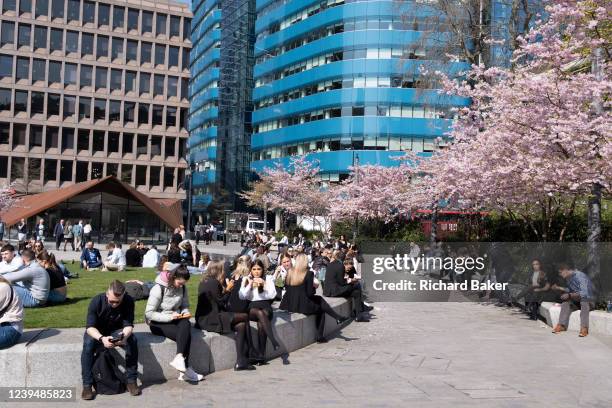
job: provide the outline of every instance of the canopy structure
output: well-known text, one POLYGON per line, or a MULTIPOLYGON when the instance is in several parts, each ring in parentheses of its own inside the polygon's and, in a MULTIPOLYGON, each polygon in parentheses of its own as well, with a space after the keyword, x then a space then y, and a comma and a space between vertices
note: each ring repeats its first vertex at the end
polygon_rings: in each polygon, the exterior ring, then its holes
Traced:
POLYGON ((182 211, 179 200, 161 200, 157 201, 136 190, 134 187, 119 180, 113 176, 103 178, 75 184, 66 187, 24 197, 15 201, 13 206, 0 213, 0 217, 5 223, 7 227, 17 224, 21 218, 27 219, 60 205, 78 196, 95 193, 102 193, 138 202, 171 228, 175 228, 182 224, 182 211))

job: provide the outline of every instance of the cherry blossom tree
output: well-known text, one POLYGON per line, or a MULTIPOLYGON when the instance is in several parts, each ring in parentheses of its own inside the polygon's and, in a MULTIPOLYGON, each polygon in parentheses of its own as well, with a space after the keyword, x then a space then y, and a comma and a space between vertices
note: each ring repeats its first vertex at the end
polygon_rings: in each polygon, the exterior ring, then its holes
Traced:
MULTIPOLYGON (((606 194, 610 192, 612 176, 610 149, 612 121, 609 96, 612 90, 610 78, 609 51, 610 22, 605 0, 562 0, 549 3, 546 9, 548 20, 540 23, 523 38, 519 38, 520 45, 514 55, 515 64, 509 69, 474 66, 461 82, 442 76, 446 93, 471 98, 472 104, 458 110, 459 116, 450 134, 453 142, 450 148, 421 163, 420 169, 439 197, 462 199, 472 207, 502 210, 511 217, 524 222, 541 239, 548 240, 553 219, 559 216, 568 221, 578 202, 590 193, 594 185, 600 186, 606 194), (567 67, 589 57, 591 50, 603 49, 604 56, 599 77, 588 71, 573 72, 567 67), (594 112, 593 101, 600 101, 603 108, 598 114, 594 112)), ((563 227, 557 239, 563 240, 563 227)))

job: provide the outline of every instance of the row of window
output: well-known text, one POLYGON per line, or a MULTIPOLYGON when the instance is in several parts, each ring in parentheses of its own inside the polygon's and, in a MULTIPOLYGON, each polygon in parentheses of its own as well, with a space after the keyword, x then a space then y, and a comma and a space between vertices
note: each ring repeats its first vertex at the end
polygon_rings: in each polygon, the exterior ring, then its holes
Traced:
POLYGON ((68 87, 73 86, 80 89, 92 88, 98 93, 102 92, 119 93, 130 95, 130 93, 144 97, 178 98, 184 100, 188 100, 188 79, 170 75, 152 74, 147 72, 116 69, 110 69, 106 67, 96 67, 89 65, 80 65, 65 62, 62 66, 62 62, 49 60, 25 57, 17 57, 13 68, 13 56, 7 55, 0 55, 0 79, 11 78, 16 83, 23 83, 42 86, 58 84, 68 87))
POLYGON ((344 19, 342 23, 336 23, 310 31, 303 37, 298 38, 285 43, 271 50, 265 50, 265 53, 256 58, 256 63, 262 63, 267 60, 283 54, 291 50, 320 39, 344 32, 348 32, 365 30, 428 31, 444 32, 450 30, 447 25, 439 22, 439 19, 434 20, 429 20, 425 17, 415 18, 411 20, 407 20, 405 16, 399 15, 387 17, 371 16, 365 17, 344 19))
POLYGON ((349 47, 340 51, 332 52, 301 61, 290 66, 273 72, 257 78, 255 86, 258 87, 279 79, 320 66, 344 60, 363 59, 389 59, 394 58, 416 60, 425 59, 429 56, 434 56, 438 49, 433 47, 426 51, 417 45, 413 45, 406 48, 397 47, 393 48, 387 47, 377 48, 349 47))
POLYGON ((111 5, 100 2, 75 0, 19 0, 19 6, 15 0, 3 0, 2 12, 8 14, 12 12, 21 16, 29 14, 34 18, 46 17, 52 21, 75 22, 85 26, 90 25, 103 29, 105 28, 129 32, 134 31, 143 35, 152 34, 159 36, 178 37, 186 40, 190 38, 191 20, 180 16, 157 12, 128 8, 126 13, 126 7, 113 5, 111 10, 111 5), (183 18, 183 26, 181 32, 181 22, 183 18))
POLYGON ((73 161, 50 159, 29 158, 12 156, 9 168, 9 157, 0 155, 0 178, 10 178, 11 182, 27 180, 28 184, 34 182, 57 182, 61 183, 66 182, 78 183, 111 175, 120 177, 122 181, 137 187, 175 189, 179 187, 184 177, 184 170, 180 168, 170 167, 133 165, 124 163, 109 163, 82 161, 73 161))
POLYGON ((434 139, 422 137, 406 137, 383 135, 368 135, 360 137, 353 136, 344 138, 330 138, 302 143, 270 147, 252 153, 252 161, 275 159, 295 155, 301 155, 313 153, 348 150, 382 150, 422 152, 431 152, 444 146, 434 139))
POLYGON ((358 105, 354 106, 345 106, 318 110, 291 116, 276 120, 260 123, 253 128, 255 133, 265 132, 286 127, 305 123, 333 118, 344 117, 375 116, 383 117, 414 118, 449 119, 453 117, 451 109, 446 107, 426 106, 400 105, 358 105))
POLYGON ((10 124, 0 122, 0 145, 9 145, 13 149, 21 147, 30 150, 36 148, 42 148, 46 151, 54 149, 64 152, 74 149, 78 152, 103 153, 110 155, 114 153, 124 156, 130 155, 151 157, 162 156, 166 159, 183 157, 185 152, 186 140, 181 138, 157 135, 140 134, 86 129, 80 128, 76 130, 72 128, 35 125, 29 125, 14 123, 11 136, 10 124))
POLYGON ((181 47, 142 41, 130 40, 120 37, 114 37, 56 28, 49 28, 45 26, 32 26, 28 24, 19 24, 17 28, 17 36, 15 36, 15 24, 11 22, 1 21, 0 34, 0 46, 15 45, 15 39, 18 49, 24 47, 35 50, 47 50, 52 53, 58 53, 75 54, 75 58, 91 56, 101 60, 108 60, 120 64, 131 63, 143 65, 149 65, 179 69, 188 69, 190 49, 184 46, 181 53, 181 47))
POLYGON ((330 80, 324 81, 280 94, 256 102, 255 107, 259 109, 296 99, 319 93, 340 89, 363 88, 406 88, 435 89, 437 84, 432 82, 427 84, 421 80, 410 77, 394 76, 383 76, 379 77, 373 76, 351 76, 330 80))
POLYGON ((12 100, 13 89, 0 88, 0 112, 6 111, 14 115, 21 113, 34 117, 38 115, 48 118, 58 117, 67 120, 89 123, 100 121, 111 124, 118 122, 118 126, 130 124, 157 126, 162 126, 169 128, 187 129, 188 108, 179 108, 172 106, 156 105, 140 102, 139 103, 120 100, 110 100, 79 96, 77 101, 77 96, 22 90, 15 90, 12 100))

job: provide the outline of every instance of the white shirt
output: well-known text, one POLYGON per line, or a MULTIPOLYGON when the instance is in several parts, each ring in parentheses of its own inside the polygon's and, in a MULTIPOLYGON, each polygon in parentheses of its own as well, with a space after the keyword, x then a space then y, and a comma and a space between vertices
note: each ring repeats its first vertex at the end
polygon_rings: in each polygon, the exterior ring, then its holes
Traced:
POLYGON ((0 274, 2 274, 16 271, 22 268, 23 266, 23 262, 20 256, 19 255, 15 255, 11 261, 10 263, 3 261, 0 262, 0 274))
POLYGON ((83 232, 84 234, 88 234, 91 233, 92 229, 92 226, 90 224, 86 224, 83 228, 83 232))
POLYGON ((258 289, 252 289, 252 282, 247 285, 240 288, 239 295, 240 299, 252 301, 267 300, 273 300, 276 296, 276 289, 272 275, 266 275, 264 287, 264 290, 260 292, 258 289))
POLYGON ((107 261, 111 262, 113 264, 120 266, 125 266, 126 264, 125 254, 123 252, 120 248, 115 247, 111 253, 107 258, 107 261))
POLYGON ((156 268, 158 265, 160 260, 160 256, 159 252, 155 249, 149 249, 145 254, 143 257, 143 267, 152 268, 156 268))

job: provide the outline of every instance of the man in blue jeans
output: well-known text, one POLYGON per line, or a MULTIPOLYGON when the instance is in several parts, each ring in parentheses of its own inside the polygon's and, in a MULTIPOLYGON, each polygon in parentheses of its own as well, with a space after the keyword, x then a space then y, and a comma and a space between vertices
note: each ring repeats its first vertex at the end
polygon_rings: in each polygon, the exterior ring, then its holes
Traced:
POLYGON ((15 284, 13 287, 17 295, 20 297, 24 307, 29 308, 44 306, 46 304, 50 288, 50 280, 48 272, 35 261, 35 255, 33 251, 29 249, 24 249, 21 255, 24 267, 17 271, 4 274, 4 278, 11 283, 15 284))
POLYGON ((98 249, 94 248, 93 241, 87 241, 83 250, 80 258, 82 267, 88 270, 98 268, 102 266, 102 260, 101 255, 98 249))
POLYGON ((81 396, 83 400, 92 400, 95 396, 93 389, 94 381, 92 372, 95 351, 102 348, 111 349, 118 347, 123 347, 126 353, 125 358, 126 362, 127 388, 132 396, 140 395, 140 390, 137 384, 138 356, 137 338, 133 335, 134 301, 126 292, 125 284, 115 279, 109 286, 106 292, 95 296, 90 303, 87 316, 86 331, 84 335, 81 359, 83 390, 81 396), (112 339, 122 337, 120 340, 113 343, 112 339))

